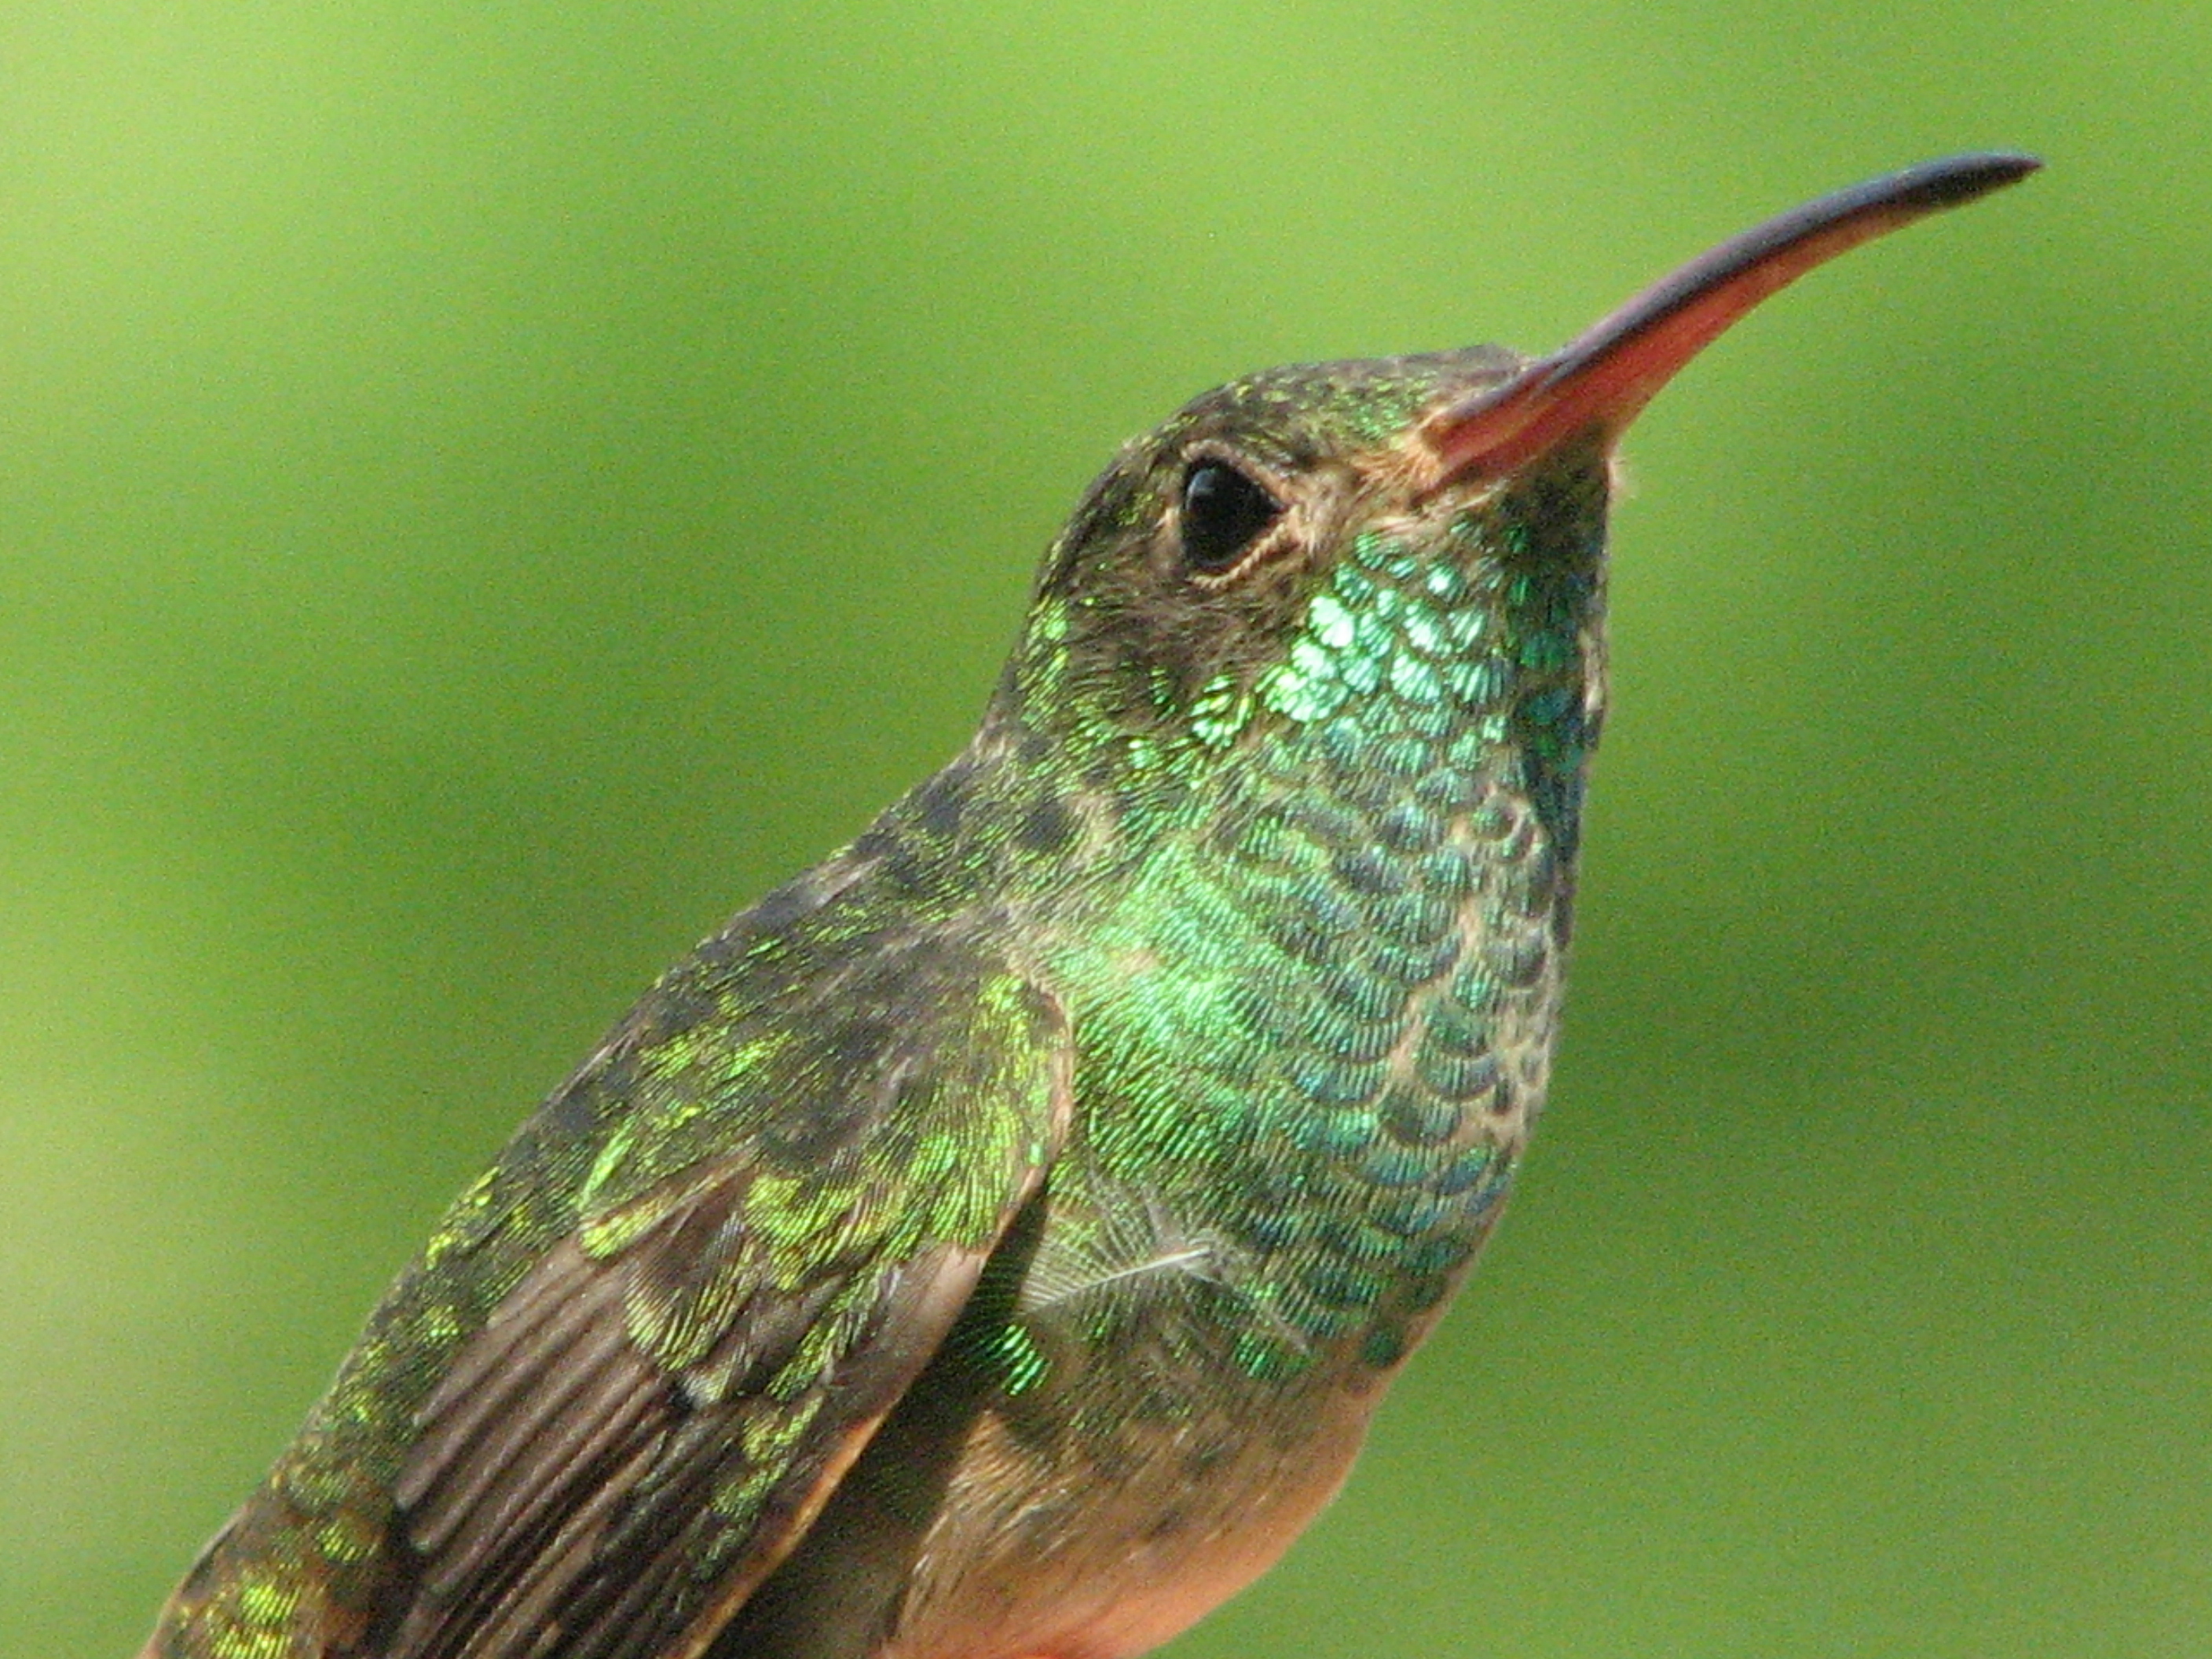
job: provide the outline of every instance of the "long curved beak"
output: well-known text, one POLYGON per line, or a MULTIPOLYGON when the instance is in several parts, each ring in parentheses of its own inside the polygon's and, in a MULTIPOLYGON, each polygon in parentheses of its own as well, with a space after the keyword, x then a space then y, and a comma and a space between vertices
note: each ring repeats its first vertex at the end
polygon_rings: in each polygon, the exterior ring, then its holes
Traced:
POLYGON ((1933 212, 1971 201, 2027 176, 2042 164, 2025 154, 1987 153, 1948 157, 1846 188, 1776 216, 1683 265, 1550 356, 1534 360, 1507 380, 1446 407, 1425 421, 1419 435, 1431 459, 1437 486, 1472 476, 1507 473, 1571 437, 1594 432, 1608 440, 1619 434, 1658 390, 1700 349, 1767 296, 1845 251, 1933 212))

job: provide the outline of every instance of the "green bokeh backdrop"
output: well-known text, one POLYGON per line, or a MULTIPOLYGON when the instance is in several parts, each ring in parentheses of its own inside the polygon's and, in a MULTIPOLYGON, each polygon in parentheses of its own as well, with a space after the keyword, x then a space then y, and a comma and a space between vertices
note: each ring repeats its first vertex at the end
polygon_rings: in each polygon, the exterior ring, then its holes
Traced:
POLYGON ((2212 340, 2212 29, 2190 4, 1626 3, 493 4, 16 0, 0 16, 0 1656, 128 1653, 169 1583, 280 1445, 432 1217, 658 969, 741 902, 830 847, 961 742, 1016 621, 1030 560, 1111 447, 1210 381, 1271 362, 1498 340, 1552 345, 1681 257, 1814 191, 1953 148, 2024 146, 2052 165, 2021 190, 1856 256, 1784 296, 1697 365, 1638 428, 1617 532, 1615 712, 1595 790, 1567 1048, 1522 1198, 1473 1288, 1391 1402, 1348 1495, 1276 1573, 1173 1650, 1201 1656, 2177 1656, 2212 1652, 2212 1090, 2208 340, 2212 340))

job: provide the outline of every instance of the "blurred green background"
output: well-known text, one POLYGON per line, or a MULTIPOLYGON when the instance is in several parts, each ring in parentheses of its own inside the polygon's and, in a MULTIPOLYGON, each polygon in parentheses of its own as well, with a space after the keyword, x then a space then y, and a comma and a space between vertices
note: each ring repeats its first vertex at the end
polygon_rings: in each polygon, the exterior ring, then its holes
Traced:
POLYGON ((283 1443, 434 1214, 659 969, 742 902, 831 847, 962 742, 1017 621, 1031 560, 1114 445, 1213 380, 1273 362, 1498 340, 1544 349, 1705 244, 1822 189, 1954 148, 2020 146, 2051 161, 2029 185, 1850 257, 1762 311, 1662 397, 1628 447, 1636 489, 1617 515, 1615 708, 1595 793, 1567 1048, 1522 1199, 1469 1292, 1395 1396, 1347 1496, 1274 1574, 1172 1650, 1202 1656, 2189 1656, 2212 1652, 2212 887, 2210 507, 2212 34, 2200 5, 1746 3, 497 5, 15 3, 0 18, 0 1655, 127 1654, 171 1583, 283 1443))

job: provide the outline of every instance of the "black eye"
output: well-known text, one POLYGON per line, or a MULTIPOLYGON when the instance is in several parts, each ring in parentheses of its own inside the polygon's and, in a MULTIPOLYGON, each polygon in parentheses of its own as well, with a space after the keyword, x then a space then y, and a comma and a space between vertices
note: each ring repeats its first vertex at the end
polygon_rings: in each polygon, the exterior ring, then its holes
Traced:
POLYGON ((1202 573, 1219 573, 1233 566, 1259 534, 1279 515, 1283 507, 1264 489, 1231 465, 1216 460, 1202 460, 1192 465, 1184 480, 1180 515, 1180 533, 1184 560, 1192 569, 1202 573))

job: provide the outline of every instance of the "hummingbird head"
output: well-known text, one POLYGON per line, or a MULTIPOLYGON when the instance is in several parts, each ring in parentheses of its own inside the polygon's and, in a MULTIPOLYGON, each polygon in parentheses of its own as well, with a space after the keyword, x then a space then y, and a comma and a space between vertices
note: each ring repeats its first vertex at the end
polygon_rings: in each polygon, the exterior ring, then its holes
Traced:
MULTIPOLYGON (((1268 371, 1206 392, 1124 452, 1094 485, 1044 562, 1017 672, 1070 721, 1063 738, 1168 783, 1286 722, 1299 726, 1336 709, 1325 682, 1356 694, 1370 678, 1352 659, 1389 654, 1397 623, 1465 599, 1506 560, 1525 555, 1589 570, 1602 541, 1605 445, 1567 442, 1529 465, 1497 472, 1447 466, 1437 447, 1439 417, 1509 383, 1526 361, 1497 347, 1423 356, 1301 365, 1268 371), (1510 520, 1516 526, 1512 547, 1486 530, 1510 520), (1426 599, 1399 595, 1407 582, 1426 599)), ((1466 626, 1455 636, 1420 639, 1440 665, 1477 643, 1466 626)))
POLYGON ((1283 769, 1326 757, 1337 771, 1412 769, 1456 744, 1453 766, 1511 760, 1570 850, 1580 766, 1595 735, 1602 700, 1602 556, 1611 454, 1620 433, 1660 387, 1705 345, 1772 291, 1861 241, 2022 177, 2037 164, 2014 155, 1968 155, 1929 164, 1826 197, 1723 244, 1653 286, 1556 353, 1533 360, 1496 347, 1276 369, 1210 391, 1125 450, 1094 484, 1046 559, 1006 690, 1027 723, 1079 763, 1086 781, 1131 800, 1172 800, 1255 758, 1283 769))

